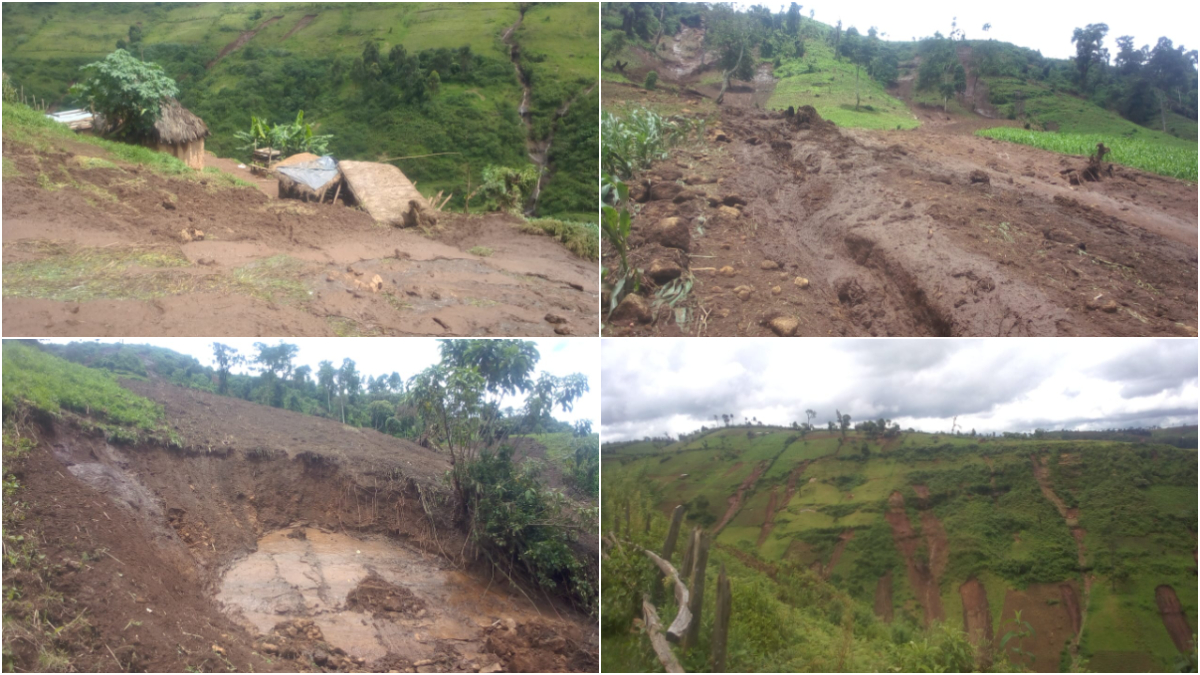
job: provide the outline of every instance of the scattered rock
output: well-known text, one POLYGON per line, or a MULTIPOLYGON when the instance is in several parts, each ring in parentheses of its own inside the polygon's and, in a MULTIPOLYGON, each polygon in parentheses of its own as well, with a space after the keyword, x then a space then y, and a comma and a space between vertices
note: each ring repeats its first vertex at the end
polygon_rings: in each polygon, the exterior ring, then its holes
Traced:
POLYGON ((278 653, 279 649, 277 645, 270 643, 263 643, 260 648, 261 651, 268 654, 274 654, 278 653))
POLYGON ((1188 337, 1197 337, 1197 328, 1183 323, 1175 322, 1172 327, 1178 334, 1188 337))
POLYGON ((728 309, 723 308, 716 311, 716 315, 717 314, 719 318, 728 318, 731 313, 728 309))
POLYGON ((682 191, 682 187, 676 183, 672 182, 659 182, 651 185, 648 194, 648 201, 665 200, 669 200, 673 199, 682 191))
POLYGON ((697 175, 693 175, 683 178, 684 182, 688 185, 694 185, 711 184, 716 182, 716 178, 709 176, 697 175))
POLYGON ((668 247, 687 251, 690 246, 691 235, 686 221, 678 216, 660 219, 651 230, 650 237, 662 245, 668 247))
POLYGON ((754 290, 752 286, 744 285, 733 288, 734 292, 740 300, 745 301, 752 295, 754 290))
POLYGON ((807 289, 810 285, 809 279, 802 277, 797 276, 794 280, 794 285, 802 289, 807 289))
POLYGON ((772 287, 771 291, 773 295, 780 295, 782 292, 782 288, 779 286, 776 286, 772 287))
POLYGON ((164 200, 161 205, 167 210, 176 210, 176 205, 172 202, 168 200, 164 200))
POLYGON ((722 267, 718 270, 718 274, 725 277, 732 277, 736 275, 736 270, 731 266, 726 265, 722 267))
POLYGON ((738 209, 728 206, 719 206, 717 210, 717 218, 729 222, 737 221, 742 215, 738 209))
POLYGON ((1079 240, 1068 231, 1061 229, 1048 228, 1043 231, 1044 238, 1051 241, 1068 244, 1074 244, 1079 240))
POLYGON ((567 319, 558 315, 551 313, 545 314, 544 320, 552 324, 567 324, 567 319))
POLYGON ((1087 303, 1087 308, 1091 310, 1099 310, 1108 313, 1115 313, 1119 308, 1118 303, 1110 298, 1106 298, 1105 294, 1099 294, 1087 303))
POLYGON ((502 665, 498 662, 489 666, 479 669, 478 673, 496 673, 502 671, 502 665))
POLYGON ((990 184, 990 176, 986 172, 977 169, 970 172, 968 179, 971 184, 990 184))
POLYGON ((612 320, 617 321, 635 321, 641 323, 649 323, 651 319, 651 314, 645 299, 638 295, 634 294, 630 294, 623 298, 612 313, 612 320))
POLYGON ((205 236, 204 232, 193 227, 190 226, 181 230, 180 235, 181 240, 185 243, 204 240, 205 236))
POLYGON ((773 319, 768 324, 772 331, 781 337, 789 337, 794 336, 799 324, 798 320, 790 317, 781 316, 773 319))
POLYGON ((724 197, 722 201, 724 205, 733 207, 734 206, 743 205, 743 206, 747 204, 747 200, 736 194, 732 194, 724 197))
POLYGON ((681 276, 682 272, 681 267, 673 262, 654 259, 651 263, 646 274, 658 284, 664 284, 681 276))
POLYGON ((211 646, 211 650, 222 657, 226 655, 226 650, 218 645, 215 644, 211 646))
POLYGON ((779 269, 779 264, 774 261, 770 260, 765 260, 760 263, 760 268, 763 270, 774 270, 779 269))
POLYGON ((567 336, 572 334, 573 332, 570 326, 566 324, 555 326, 554 332, 559 335, 567 336))

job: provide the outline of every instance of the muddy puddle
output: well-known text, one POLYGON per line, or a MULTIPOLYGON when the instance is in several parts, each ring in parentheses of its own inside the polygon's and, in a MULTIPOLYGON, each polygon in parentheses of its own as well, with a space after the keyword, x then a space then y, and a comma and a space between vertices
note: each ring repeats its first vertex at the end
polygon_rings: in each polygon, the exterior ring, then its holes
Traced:
POLYGON ((359 539, 314 528, 299 527, 272 532, 258 541, 258 550, 230 567, 223 575, 217 597, 225 612, 259 634, 267 635, 278 622, 309 619, 319 628, 326 642, 370 663, 392 654, 414 660, 431 658, 452 648, 461 658, 496 661, 495 657, 483 653, 483 629, 497 623, 512 625, 539 618, 528 602, 453 570, 444 569, 438 559, 390 541, 359 539))

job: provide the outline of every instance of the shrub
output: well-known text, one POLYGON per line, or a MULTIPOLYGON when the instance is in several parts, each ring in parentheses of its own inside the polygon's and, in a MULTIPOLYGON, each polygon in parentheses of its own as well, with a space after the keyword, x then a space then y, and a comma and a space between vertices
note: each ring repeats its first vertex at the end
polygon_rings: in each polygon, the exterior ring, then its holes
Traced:
POLYGON ((656 71, 650 71, 647 75, 644 82, 644 88, 651 90, 655 89, 658 80, 658 76, 656 71))

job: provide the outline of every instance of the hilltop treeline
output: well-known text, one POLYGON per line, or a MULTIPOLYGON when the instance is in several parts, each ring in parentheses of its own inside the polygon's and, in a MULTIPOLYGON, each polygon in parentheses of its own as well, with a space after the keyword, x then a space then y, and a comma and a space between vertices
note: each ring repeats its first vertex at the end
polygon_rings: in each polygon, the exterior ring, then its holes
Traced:
MULTIPOLYGON (((883 40, 878 27, 828 25, 815 20, 815 13, 794 2, 776 12, 760 4, 739 12, 727 4, 677 3, 605 3, 602 18, 603 57, 615 54, 629 41, 653 50, 661 47, 663 37, 673 36, 684 26, 704 26, 713 67, 735 68, 734 77, 748 81, 758 60, 773 61, 776 68, 788 60, 803 58, 808 41, 821 40, 831 46, 836 58, 847 60, 884 85, 895 84, 901 67, 918 67, 917 89, 934 95, 943 103, 964 93, 968 84, 965 63, 973 70, 972 76, 1010 80, 990 89, 988 103, 999 107, 1010 119, 1027 115, 1025 101, 1062 92, 1087 99, 1136 123, 1178 135, 1181 131, 1172 128, 1172 113, 1193 121, 1197 119, 1197 53, 1163 36, 1152 45, 1137 46, 1130 35, 1109 39, 1110 26, 1099 22, 1074 29, 1071 37, 1078 53, 1071 59, 1046 58, 1038 51, 996 40, 968 38, 967 28, 951 20, 946 35, 936 29, 931 36, 909 41, 883 40), (756 58, 739 58, 743 52, 756 58)), ((979 31, 986 35, 992 26, 986 23, 979 31)))
MULTIPOLYGON (((75 342, 64 345, 39 345, 43 350, 74 362, 123 377, 144 378, 153 377, 182 386, 311 415, 333 419, 351 426, 368 427, 386 434, 428 445, 439 434, 438 422, 422 408, 413 391, 416 378, 407 380, 395 372, 387 375, 363 376, 354 360, 347 357, 339 364, 322 360, 315 372, 307 365, 296 365, 297 345, 282 342, 272 345, 257 342, 254 352, 246 355, 218 342, 213 345, 217 368, 206 366, 193 357, 155 346, 75 342), (256 373, 231 372, 243 366, 256 373)), ((491 443, 512 435, 569 434, 573 439, 566 450, 566 478, 590 495, 598 491, 598 438, 587 421, 574 425, 553 418, 554 408, 565 394, 586 391, 587 383, 578 376, 559 378, 544 373, 540 380, 525 385, 529 393, 523 407, 497 409, 489 431, 491 443)))

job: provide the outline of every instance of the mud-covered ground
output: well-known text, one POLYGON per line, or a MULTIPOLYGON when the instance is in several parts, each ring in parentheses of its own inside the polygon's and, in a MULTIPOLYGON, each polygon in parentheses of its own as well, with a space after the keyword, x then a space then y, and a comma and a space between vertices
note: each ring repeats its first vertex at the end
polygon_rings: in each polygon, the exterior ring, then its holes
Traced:
MULTIPOLYGON (((1093 336, 1195 336, 1197 311, 1197 186, 1119 166, 1097 183, 1076 179, 1087 160, 974 136, 976 129, 1008 123, 978 116, 954 117, 915 105, 923 127, 910 131, 879 131, 837 128, 806 108, 794 115, 759 109, 761 93, 775 84, 760 73, 752 83, 739 83, 710 118, 704 138, 682 146, 632 180, 631 193, 636 201, 630 245, 633 265, 644 270, 642 298, 615 312, 606 325, 606 335, 1093 336), (695 276, 682 326, 669 306, 655 302, 655 293, 672 278, 695 276)), ((617 85, 605 88, 605 105, 662 99, 666 94, 617 85)), ((677 82, 682 102, 713 94, 685 77, 677 82)), ((616 263, 609 248, 603 262, 611 269, 616 263)))
POLYGON ((442 477, 449 466, 444 457, 411 443, 329 421, 154 382, 136 384, 136 389, 164 405, 169 423, 186 439, 184 448, 114 445, 70 422, 28 420, 22 428, 37 438, 36 447, 15 467, 23 510, 18 534, 35 541, 43 562, 5 569, 5 587, 19 589, 4 602, 6 634, 46 620, 61 629, 49 644, 43 635, 5 641, 14 648, 12 666, 34 670, 54 650, 57 667, 82 672, 280 671, 504 672, 595 671, 598 659, 595 621, 550 598, 533 598, 460 556, 464 545, 442 477))
POLYGON ((36 153, 27 145, 4 143, 3 264, 19 273, 5 274, 3 331, 6 336, 315 335, 424 335, 428 336, 595 335, 598 282, 595 262, 578 258, 552 238, 520 231, 520 219, 500 214, 481 216, 442 213, 436 231, 377 226, 366 212, 342 206, 270 198, 271 186, 256 182, 257 189, 217 187, 216 180, 168 178, 136 166, 99 164, 88 158, 105 154, 96 146, 68 142, 66 151, 36 153), (198 229, 204 237, 189 242, 198 229))

